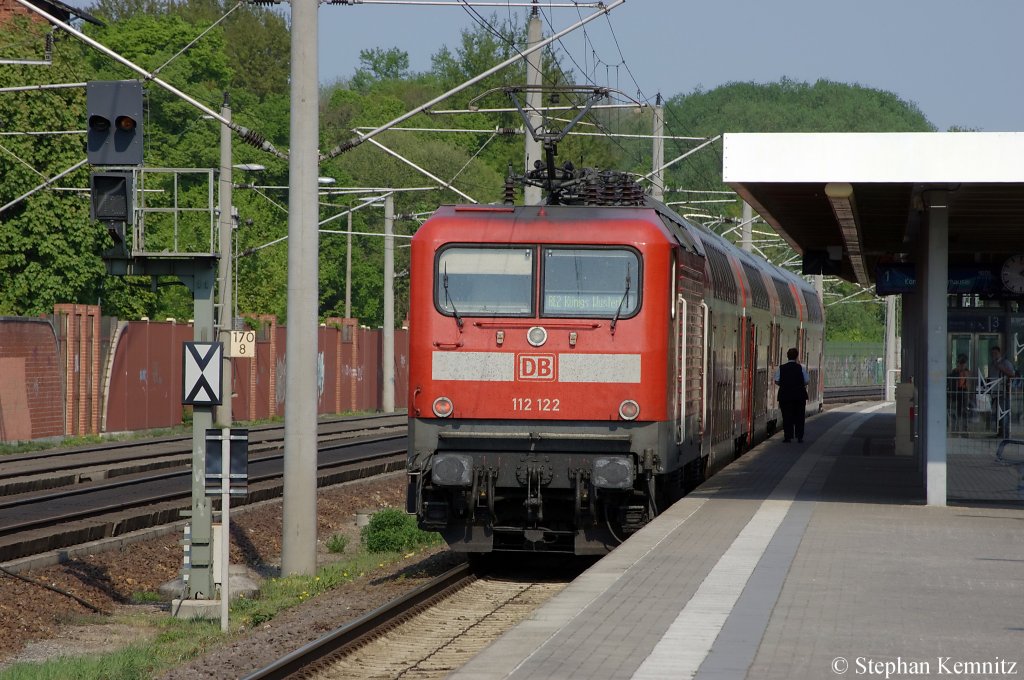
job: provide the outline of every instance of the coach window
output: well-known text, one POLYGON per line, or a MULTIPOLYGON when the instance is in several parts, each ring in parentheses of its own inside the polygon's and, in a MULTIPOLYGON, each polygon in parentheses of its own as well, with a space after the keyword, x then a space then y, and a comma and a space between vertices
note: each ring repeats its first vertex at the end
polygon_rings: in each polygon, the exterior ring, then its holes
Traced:
POLYGON ((641 275, 639 254, 631 249, 599 248, 552 248, 543 249, 543 269, 542 316, 577 317, 626 318, 636 314, 640 303, 641 275))
POLYGON ((533 316, 534 248, 485 248, 456 246, 443 249, 437 258, 435 297, 437 308, 443 313, 453 316, 533 316))

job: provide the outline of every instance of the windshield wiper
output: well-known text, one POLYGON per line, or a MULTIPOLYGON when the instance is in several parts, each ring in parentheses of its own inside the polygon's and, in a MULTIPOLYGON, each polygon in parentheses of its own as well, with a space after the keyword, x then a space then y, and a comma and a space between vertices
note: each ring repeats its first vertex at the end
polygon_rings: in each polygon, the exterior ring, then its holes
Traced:
POLYGON ((622 298, 621 298, 615 313, 611 321, 610 328, 611 334, 614 335, 616 325, 622 311, 622 308, 628 297, 631 286, 631 278, 628 267, 625 282, 625 289, 622 298))
POLYGON ((463 328, 464 322, 456 308, 454 302, 449 294, 448 276, 445 263, 443 275, 443 286, 445 293, 446 302, 451 308, 458 327, 460 330, 463 328))

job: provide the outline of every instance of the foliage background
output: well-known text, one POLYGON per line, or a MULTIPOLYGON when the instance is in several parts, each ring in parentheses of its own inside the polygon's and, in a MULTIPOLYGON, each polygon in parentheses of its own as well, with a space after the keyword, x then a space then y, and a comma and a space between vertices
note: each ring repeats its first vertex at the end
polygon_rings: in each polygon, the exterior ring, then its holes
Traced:
MULTIPOLYGON (((89 35, 216 110, 228 92, 234 121, 259 132, 281 150, 289 146, 289 35, 286 19, 276 11, 212 0, 98 0, 89 10, 106 25, 83 27, 89 35)), ((43 190, 0 214, 0 315, 47 314, 57 302, 100 303, 105 313, 125 318, 191 318, 191 296, 175 281, 108 277, 100 255, 110 244, 105 228, 89 219, 87 192, 43 190)), ((727 131, 929 131, 934 129, 918 108, 889 92, 823 80, 811 84, 785 79, 773 84, 738 83, 671 96, 666 101, 666 134, 704 138, 727 131)), ((321 87, 321 150, 353 137, 352 128, 382 124, 506 58, 525 45, 525 17, 489 17, 490 27, 463 31, 460 43, 437 51, 427 72, 411 72, 407 53, 387 45, 363 52, 360 67, 349 78, 321 87)), ((415 116, 406 126, 484 130, 465 134, 387 132, 378 140, 483 202, 499 201, 507 168, 522 165, 522 135, 494 135, 495 127, 519 127, 518 115, 473 113, 454 116, 415 116)), ((241 187, 233 193, 240 217, 237 233, 238 308, 242 315, 272 313, 286 322, 287 242, 261 247, 287 234, 287 191, 241 187)), ((147 167, 214 168, 218 165, 220 126, 159 87, 146 84, 145 157, 147 167)), ((0 136, 0 206, 84 158, 84 135, 0 136)), ((0 66, 0 86, 133 78, 135 74, 58 30, 50 67, 0 66)), ((84 90, 75 88, 0 95, 0 131, 81 130, 86 119, 84 90)), ((336 186, 426 186, 432 182, 366 143, 322 165, 320 174, 336 178, 336 186)), ((828 281, 825 303, 853 296, 826 309, 829 340, 880 340, 884 305, 852 284, 828 281)), ((645 173, 651 168, 651 141, 573 136, 559 144, 560 159, 583 165, 645 173)), ((382 238, 367 236, 353 238, 352 315, 373 327, 383 323, 382 238)), ((343 315, 346 238, 339 235, 320 235, 320 312, 322 317, 343 315)), ((715 144, 669 169, 668 187, 721 191, 721 145, 715 144)), ((422 219, 440 204, 462 201, 447 189, 396 195, 397 233, 412 234, 422 219)), ((47 29, 36 22, 20 20, 0 27, 0 56, 39 59, 47 29)), ((235 139, 233 163, 259 163, 268 169, 256 176, 236 172, 235 183, 263 186, 287 186, 287 164, 235 139)), ((583 130, 644 134, 651 130, 649 109, 590 113, 583 130)), ((511 67, 446 102, 445 107, 460 108, 487 89, 526 81, 522 65, 511 67)), ((545 57, 545 84, 569 84, 580 76, 564 65, 567 55, 549 52, 545 57)), ((353 214, 355 231, 381 233, 382 211, 370 207, 353 214)), ((716 207, 711 224, 720 232, 735 223, 741 209, 737 200, 716 207)), ((356 202, 353 196, 323 195, 321 220, 356 202)), ((88 165, 55 184, 59 187, 88 187, 88 165)), ((399 276, 396 283, 398 321, 407 307, 407 277, 399 276)), ((665 156, 669 160, 693 147, 696 142, 668 141, 665 156)), ((781 263, 793 256, 787 247, 765 247, 766 256, 781 263)), ((396 272, 408 271, 408 248, 396 249, 396 272)), ((157 240, 162 226, 155 223, 146 229, 157 240)), ((346 222, 338 219, 329 228, 344 230, 346 222)), ((198 199, 199 187, 184 191, 198 199)))

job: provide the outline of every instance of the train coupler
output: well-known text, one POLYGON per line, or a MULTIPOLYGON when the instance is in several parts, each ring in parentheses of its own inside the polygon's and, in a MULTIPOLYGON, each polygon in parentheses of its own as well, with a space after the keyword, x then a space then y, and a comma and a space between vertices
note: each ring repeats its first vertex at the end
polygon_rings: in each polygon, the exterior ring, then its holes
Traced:
POLYGON ((648 523, 648 507, 643 505, 628 505, 622 507, 620 511, 620 525, 622 529, 628 532, 636 532, 648 523))
POLYGON ((422 505, 423 512, 420 521, 421 528, 425 530, 442 530, 449 524, 449 509, 447 503, 438 501, 425 501, 422 505))
POLYGON ((576 526, 582 525, 584 512, 589 512, 592 518, 596 513, 594 506, 594 495, 590 487, 589 473, 582 469, 572 471, 571 476, 574 487, 574 522, 576 526))
POLYGON ((527 518, 528 522, 543 522, 543 500, 541 491, 544 468, 533 461, 527 465, 526 474, 526 488, 527 493, 524 502, 524 506, 527 512, 527 518))

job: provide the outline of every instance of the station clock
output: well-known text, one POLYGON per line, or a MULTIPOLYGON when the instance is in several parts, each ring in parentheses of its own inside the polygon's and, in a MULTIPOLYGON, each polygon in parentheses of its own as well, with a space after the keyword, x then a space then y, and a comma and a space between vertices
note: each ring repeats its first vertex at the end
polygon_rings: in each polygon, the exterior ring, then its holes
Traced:
POLYGON ((1001 280, 1004 287, 1007 291, 1016 294, 1024 294, 1024 254, 1018 254, 1010 257, 1004 262, 1001 271, 1001 280))

